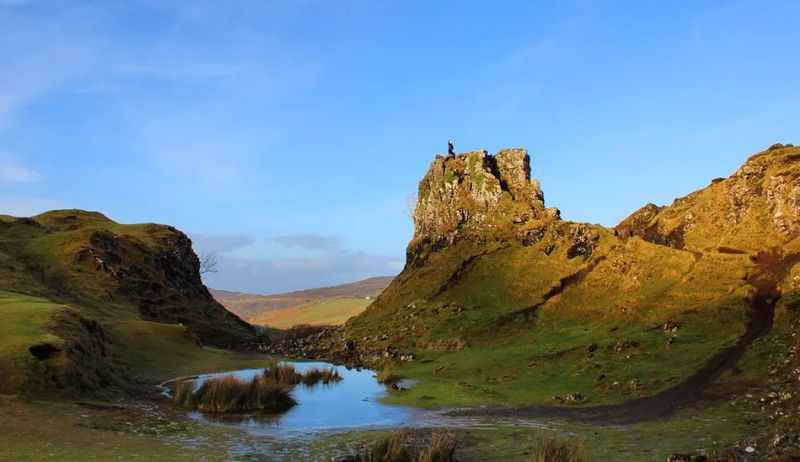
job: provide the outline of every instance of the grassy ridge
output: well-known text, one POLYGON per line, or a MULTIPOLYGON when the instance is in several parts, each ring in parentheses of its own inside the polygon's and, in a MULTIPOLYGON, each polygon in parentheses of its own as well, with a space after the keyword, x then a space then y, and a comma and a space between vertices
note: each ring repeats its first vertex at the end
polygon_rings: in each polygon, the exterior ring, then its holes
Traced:
POLYGON ((348 298, 327 299, 313 302, 294 307, 267 311, 255 316, 249 320, 255 324, 264 325, 282 329, 286 329, 298 325, 342 325, 349 319, 363 312, 372 301, 364 298, 348 298))
POLYGON ((289 308, 323 300, 341 298, 373 298, 389 285, 393 277, 375 277, 335 286, 316 288, 284 293, 265 295, 227 291, 223 290, 211 289, 212 294, 231 311, 246 319, 268 311, 289 308))
POLYGON ((613 403, 657 393, 684 380, 720 350, 731 346, 746 330, 751 290, 743 278, 752 266, 747 256, 710 251, 699 255, 634 239, 623 241, 607 234, 589 259, 560 257, 563 248, 544 258, 541 245, 527 246, 516 244, 494 247, 464 242, 430 256, 427 265, 404 272, 365 313, 347 323, 350 338, 372 339, 384 332, 390 333, 386 344, 418 352, 416 361, 392 365, 394 373, 420 380, 410 391, 392 394, 391 402, 427 406, 495 404, 505 406, 522 406, 532 404, 564 404, 557 399, 577 394, 583 398, 572 405, 613 403), (669 322, 680 326, 675 333, 662 328, 669 322))

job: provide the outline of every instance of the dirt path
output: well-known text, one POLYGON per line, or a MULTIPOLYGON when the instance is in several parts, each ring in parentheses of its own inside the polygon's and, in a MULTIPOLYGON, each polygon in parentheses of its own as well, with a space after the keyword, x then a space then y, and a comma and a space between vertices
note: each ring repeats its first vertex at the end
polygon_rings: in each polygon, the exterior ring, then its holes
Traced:
POLYGON ((637 399, 618 404, 575 408, 543 406, 536 406, 514 409, 501 409, 493 408, 464 410, 451 413, 457 416, 534 417, 538 418, 559 417, 599 424, 627 424, 664 418, 669 416, 685 406, 702 400, 704 390, 724 372, 734 367, 755 340, 770 332, 773 322, 775 306, 781 295, 778 285, 791 267, 800 261, 800 255, 795 254, 783 256, 778 251, 760 252, 752 257, 755 267, 746 280, 755 289, 750 301, 750 318, 745 332, 734 345, 719 352, 710 358, 705 365, 684 381, 655 395, 637 399))

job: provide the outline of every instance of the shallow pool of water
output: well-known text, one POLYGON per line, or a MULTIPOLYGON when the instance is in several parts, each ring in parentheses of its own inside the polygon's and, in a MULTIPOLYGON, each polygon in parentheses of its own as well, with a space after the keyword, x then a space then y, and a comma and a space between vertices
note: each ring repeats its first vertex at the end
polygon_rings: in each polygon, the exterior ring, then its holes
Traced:
MULTIPOLYGON (((386 388, 375 379, 373 371, 365 369, 357 370, 322 362, 287 362, 293 365, 301 374, 312 368, 335 368, 344 379, 340 382, 328 385, 319 384, 309 387, 301 384, 296 386, 292 393, 298 404, 285 413, 275 415, 213 416, 197 412, 189 413, 194 419, 209 423, 220 422, 229 423, 244 427, 253 434, 302 433, 344 429, 393 427, 410 425, 421 411, 406 407, 385 405, 379 401, 387 394, 386 388)), ((249 380, 258 374, 262 373, 263 369, 246 369, 230 372, 201 375, 196 380, 199 385, 205 378, 233 375, 245 380, 249 380)))

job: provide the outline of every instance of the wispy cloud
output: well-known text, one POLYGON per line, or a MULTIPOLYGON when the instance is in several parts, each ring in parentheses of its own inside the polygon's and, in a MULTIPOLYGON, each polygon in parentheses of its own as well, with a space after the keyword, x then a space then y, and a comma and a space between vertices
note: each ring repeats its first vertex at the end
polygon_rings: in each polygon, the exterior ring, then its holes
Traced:
POLYGON ((219 259, 217 273, 204 275, 206 284, 214 288, 259 293, 274 293, 350 282, 374 276, 396 275, 402 268, 402 262, 397 258, 353 251, 340 251, 313 257, 298 257, 263 259, 250 259, 223 257, 219 259))
POLYGON ((214 254, 231 252, 243 248, 247 247, 255 243, 255 237, 239 234, 201 234, 191 233, 190 236, 192 240, 195 251, 201 254, 214 254))
POLYGON ((342 244, 341 239, 334 236, 328 236, 312 233, 300 233, 295 234, 280 236, 272 238, 273 241, 285 247, 316 251, 331 251, 340 249, 342 244))

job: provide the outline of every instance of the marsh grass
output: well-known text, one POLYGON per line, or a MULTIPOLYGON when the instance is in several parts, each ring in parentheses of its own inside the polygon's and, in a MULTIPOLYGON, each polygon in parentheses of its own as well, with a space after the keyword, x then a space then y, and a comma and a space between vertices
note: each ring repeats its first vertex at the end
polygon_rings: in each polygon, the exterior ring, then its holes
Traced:
POLYGON ((301 383, 307 386, 313 386, 319 383, 327 385, 339 382, 344 379, 335 368, 324 369, 316 368, 309 369, 305 374, 298 373, 293 365, 274 362, 250 380, 244 380, 232 375, 208 378, 198 387, 192 379, 175 383, 173 393, 173 401, 181 406, 210 413, 237 413, 260 412, 273 413, 286 411, 297 403, 291 395, 293 387, 301 383))
POLYGON ((339 382, 343 379, 339 373, 335 368, 324 369, 316 368, 312 368, 305 372, 302 377, 303 384, 307 386, 312 386, 321 382, 326 385, 339 382))
POLYGON ((380 371, 376 374, 376 378, 378 382, 382 384, 387 385, 398 382, 401 378, 395 371, 396 367, 391 363, 386 363, 380 371))
POLYGON ((544 439, 539 446, 530 462, 585 462, 583 448, 580 444, 571 442, 561 442, 551 439, 544 439))
POLYGON ((389 436, 368 447, 364 448, 356 458, 357 462, 451 462, 455 460, 454 455, 456 447, 456 439, 452 433, 441 430, 430 431, 405 429, 393 433, 389 436))
POLYGON ((276 383, 289 386, 293 386, 303 381, 304 377, 299 373, 296 370, 293 365, 274 362, 264 369, 263 374, 263 378, 266 380, 270 380, 276 383))
POLYGON ((261 376, 256 376, 249 381, 243 380, 231 375, 222 377, 206 379, 195 391, 193 381, 180 382, 175 386, 174 401, 180 405, 189 408, 211 413, 283 412, 297 404, 290 393, 292 387, 261 376))

